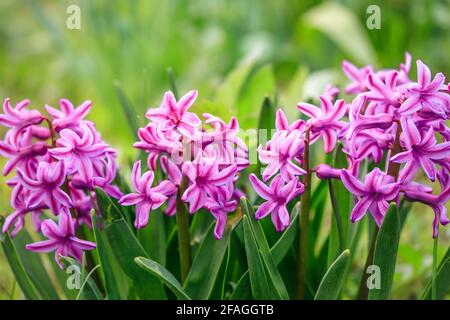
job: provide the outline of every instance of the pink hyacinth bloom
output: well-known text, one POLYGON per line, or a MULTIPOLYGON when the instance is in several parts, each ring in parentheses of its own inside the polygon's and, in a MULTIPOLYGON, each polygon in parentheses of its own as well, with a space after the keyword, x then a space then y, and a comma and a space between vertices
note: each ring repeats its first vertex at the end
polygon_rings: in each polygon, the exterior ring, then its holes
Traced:
POLYGON ((326 164, 318 164, 312 171, 316 173, 317 177, 320 179, 331 179, 329 178, 339 179, 341 174, 342 169, 339 169, 333 168, 326 164))
POLYGON ((45 108, 49 114, 54 118, 52 123, 56 131, 59 131, 66 128, 71 128, 79 125, 83 119, 89 112, 92 106, 92 101, 87 101, 83 102, 79 107, 75 108, 69 100, 65 99, 61 99, 59 103, 60 105, 60 111, 48 105, 45 105, 45 108))
POLYGON ((399 191, 399 184, 395 182, 393 177, 382 172, 379 168, 376 168, 368 174, 363 182, 360 181, 347 170, 342 170, 341 175, 342 182, 351 193, 359 197, 359 199, 352 211, 351 216, 351 221, 354 222, 362 219, 368 210, 370 212, 378 226, 380 226, 389 207, 389 202, 397 198, 399 191))
POLYGON ((119 188, 112 184, 117 172, 117 166, 116 162, 114 158, 110 153, 106 153, 104 157, 98 159, 94 159, 93 163, 94 169, 94 174, 88 179, 83 178, 77 173, 73 175, 71 181, 71 185, 75 188, 88 190, 93 191, 96 187, 101 189, 110 196, 117 199, 121 198, 123 195, 119 188), (95 166, 100 164, 99 169, 95 166))
POLYGON ((450 98, 448 94, 441 91, 445 81, 445 76, 441 73, 436 74, 433 80, 431 80, 431 71, 421 60, 417 60, 417 83, 411 84, 408 88, 409 97, 401 106, 400 110, 405 109, 413 110, 414 112, 419 110, 419 115, 424 118, 437 118, 446 119, 446 115, 450 107, 450 98))
POLYGON ((300 130, 294 130, 290 132, 283 130, 275 133, 264 150, 261 145, 258 148, 259 158, 262 164, 268 164, 263 173, 263 180, 266 181, 271 177, 280 171, 282 176, 285 181, 290 181, 296 176, 305 174, 306 173, 301 167, 294 163, 294 159, 301 153, 304 147, 304 142, 302 138, 300 130))
POLYGON ((350 121, 344 130, 346 131, 345 138, 349 141, 354 141, 354 136, 360 132, 360 131, 375 128, 383 129, 385 130, 391 127, 394 119, 393 115, 384 112, 373 115, 367 115, 362 113, 363 109, 366 105, 367 97, 363 95, 358 95, 352 102, 350 107, 349 118, 350 121))
POLYGON ((277 231, 280 232, 284 230, 290 223, 290 217, 286 205, 297 196, 303 193, 304 189, 304 185, 300 183, 296 178, 286 183, 285 183, 280 175, 278 175, 273 179, 268 187, 253 174, 250 174, 249 178, 252 185, 258 195, 267 201, 259 206, 255 214, 255 218, 259 220, 271 214, 272 221, 277 231))
POLYGON ((386 73, 384 80, 384 82, 377 74, 371 73, 367 76, 367 86, 369 91, 364 94, 368 99, 368 100, 374 102, 368 106, 368 113, 377 114, 371 109, 377 109, 379 112, 393 114, 397 118, 401 116, 405 116, 413 113, 418 110, 414 106, 402 105, 405 99, 405 91, 402 87, 398 87, 398 83, 399 71, 391 71, 386 73))
POLYGON ((0 114, 0 125, 19 130, 26 127, 31 125, 35 125, 41 123, 44 119, 40 112, 36 110, 26 110, 25 108, 30 104, 30 100, 25 100, 18 102, 14 108, 12 106, 9 98, 5 98, 3 105, 4 114, 0 114))
POLYGON ((228 188, 224 186, 220 186, 214 194, 212 199, 207 206, 207 208, 216 219, 216 224, 214 230, 214 235, 217 240, 221 239, 223 235, 226 226, 227 218, 227 214, 236 210, 237 204, 237 200, 231 200, 232 194, 228 188))
MULTIPOLYGON (((182 179, 182 174, 180 168, 165 156, 162 156, 160 159, 161 167, 164 173, 166 173, 169 180, 178 188, 181 183, 182 179)), ((177 194, 175 193, 170 196, 167 202, 166 212, 165 210, 166 215, 171 216, 175 215, 176 211, 176 202, 177 194)))
POLYGON ((43 211, 37 210, 30 211, 26 210, 17 210, 12 213, 6 217, 5 221, 2 228, 2 233, 6 233, 14 223, 14 227, 11 233, 11 237, 15 237, 23 228, 25 224, 25 218, 27 214, 31 213, 31 215, 35 231, 39 233, 41 224, 40 217, 43 211))
POLYGON ((444 226, 450 223, 450 219, 446 216, 447 210, 446 205, 450 199, 450 188, 447 187, 439 196, 434 195, 419 188, 409 188, 404 190, 405 198, 410 201, 417 201, 425 204, 431 206, 434 211, 435 215, 433 222, 433 238, 436 238, 438 235, 438 229, 439 223, 444 226))
POLYGON ((10 144, 2 141, 0 141, 0 155, 9 158, 4 167, 2 171, 3 176, 7 176, 14 168, 18 167, 20 168, 27 165, 27 163, 37 157, 45 155, 47 152, 48 145, 44 142, 37 142, 23 147, 15 145, 13 141, 10 142, 10 144))
POLYGON ((146 117, 154 122, 163 124, 163 131, 173 130, 177 130, 182 134, 190 138, 194 138, 196 129, 201 123, 200 119, 193 113, 187 111, 193 104, 197 97, 197 91, 192 89, 177 102, 172 92, 170 91, 166 92, 161 106, 158 108, 152 108, 147 111, 146 117))
POLYGON ((348 61, 343 61, 342 68, 347 77, 353 82, 347 86, 345 90, 347 94, 357 94, 366 91, 366 78, 368 74, 372 71, 372 66, 367 66, 359 69, 348 61))
POLYGON ((313 105, 306 103, 298 103, 297 108, 312 119, 307 120, 307 127, 309 127, 311 131, 310 141, 314 142, 321 136, 323 137, 324 141, 325 152, 329 153, 333 150, 336 144, 338 131, 344 127, 344 122, 339 120, 346 114, 347 108, 344 100, 338 100, 333 104, 328 96, 320 96, 321 104, 321 109, 313 105))
POLYGON ((219 166, 223 168, 232 164, 236 164, 239 172, 249 166, 248 155, 248 146, 237 135, 240 129, 239 124, 236 118, 233 116, 227 125, 223 120, 205 112, 202 116, 206 119, 205 123, 211 125, 214 130, 208 130, 199 135, 199 141, 195 141, 195 147, 199 147, 206 152, 210 152, 213 151, 215 157, 219 162, 219 166))
POLYGON ((20 181, 26 189, 30 190, 30 195, 26 202, 27 208, 34 208, 40 206, 43 202, 56 216, 61 211, 63 207, 70 208, 72 203, 70 197, 64 192, 60 188, 64 183, 66 176, 66 172, 63 162, 54 162, 50 163, 46 162, 40 162, 35 178, 29 177, 21 171, 23 170, 18 169, 17 174, 20 181))
POLYGON ((283 110, 282 109, 278 109, 276 113, 276 115, 275 126, 278 131, 285 130, 289 132, 291 132, 295 130, 299 130, 300 132, 304 132, 306 128, 305 120, 299 119, 295 121, 291 124, 289 124, 286 116, 283 110))
POLYGON ((144 128, 140 128, 138 131, 138 136, 140 139, 140 141, 133 144, 135 148, 141 149, 151 154, 155 154, 164 153, 172 156, 176 155, 181 152, 182 152, 183 146, 179 140, 179 137, 174 133, 170 131, 166 132, 163 132, 161 124, 154 123, 150 123, 144 128))
POLYGON ((69 129, 61 129, 60 137, 56 142, 57 147, 49 150, 49 154, 56 159, 64 161, 66 167, 69 174, 77 172, 86 182, 92 177, 94 172, 93 165, 93 160, 100 156, 104 155, 108 151, 109 147, 107 144, 95 141, 95 136, 92 128, 84 124, 80 125, 80 135, 69 129))
POLYGON ((189 178, 191 184, 182 195, 182 200, 190 203, 189 212, 194 213, 203 207, 207 207, 209 201, 214 198, 214 194, 219 191, 216 189, 221 186, 228 186, 233 184, 234 176, 237 170, 237 166, 234 164, 229 166, 222 170, 219 170, 219 165, 216 161, 199 152, 193 162, 185 162, 182 167, 182 173, 189 178))
POLYGON ((437 143, 434 131, 431 126, 429 130, 420 132, 412 120, 412 119, 402 117, 401 122, 403 132, 402 134, 404 147, 408 150, 399 153, 392 157, 391 161, 399 163, 406 163, 405 167, 401 170, 399 178, 400 181, 410 181, 421 166, 430 181, 435 181, 436 177, 436 171, 434 162, 439 159, 443 159, 450 156, 450 142, 437 143))
POLYGON ((59 256, 71 256, 81 263, 82 263, 82 256, 84 251, 88 250, 92 250, 96 247, 95 243, 90 242, 80 239, 75 236, 75 224, 67 208, 65 208, 60 212, 58 226, 53 220, 49 219, 42 222, 41 229, 42 234, 47 238, 47 240, 41 241, 26 245, 26 248, 31 251, 38 252, 48 252, 55 251, 55 260, 62 270, 63 266, 59 256))
POLYGON ((136 218, 134 223, 136 228, 144 228, 148 223, 150 211, 159 208, 168 198, 168 196, 173 195, 176 191, 176 187, 172 182, 165 180, 159 183, 159 185, 152 187, 154 176, 154 172, 150 170, 141 176, 141 161, 137 161, 133 166, 132 175, 132 184, 136 193, 127 194, 119 200, 119 204, 126 206, 136 205, 136 218))

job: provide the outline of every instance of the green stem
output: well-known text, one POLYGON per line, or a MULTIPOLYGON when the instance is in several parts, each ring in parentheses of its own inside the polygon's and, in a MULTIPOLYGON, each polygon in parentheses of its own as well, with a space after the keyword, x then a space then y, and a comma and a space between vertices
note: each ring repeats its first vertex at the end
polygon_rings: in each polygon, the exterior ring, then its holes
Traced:
POLYGON ((437 267, 437 262, 438 256, 437 258, 438 244, 438 236, 434 239, 433 248, 433 256, 432 275, 432 300, 437 300, 437 285, 436 281, 437 267))
POLYGON ((332 204, 333 212, 335 217, 337 229, 338 231, 339 242, 340 252, 343 252, 344 248, 344 241, 343 228, 341 219, 338 205, 336 197, 334 192, 333 183, 332 179, 328 179, 328 183, 330 196, 332 204))
MULTIPOLYGON (((369 292, 367 285, 367 280, 369 275, 366 271, 369 266, 372 265, 373 261, 374 254, 377 236, 378 236, 379 228, 376 224, 374 230, 372 234, 371 244, 362 275, 360 282, 357 298, 359 300, 367 300, 369 292)), ((393 147, 391 150, 390 158, 394 157, 397 154, 401 151, 400 138, 401 132, 402 132, 401 128, 400 123, 397 122, 397 127, 395 139, 393 147)), ((400 168, 400 164, 391 162, 389 158, 389 164, 387 174, 393 176, 396 181, 398 178, 400 168)))
POLYGON ((296 299, 301 300, 305 299, 306 270, 307 264, 308 240, 309 212, 310 210, 311 182, 311 174, 309 166, 309 148, 310 132, 307 128, 305 135, 305 145, 303 161, 303 169, 307 172, 302 177, 302 181, 304 185, 305 189, 301 199, 300 215, 299 242, 299 257, 297 274, 297 278, 296 299))
POLYGON ((184 177, 179 188, 176 201, 176 217, 178 236, 179 252, 180 262, 181 282, 184 283, 188 275, 191 266, 192 258, 190 242, 189 225, 189 215, 187 211, 184 202, 180 199, 183 193, 186 185, 186 181, 184 177))
POLYGON ((367 300, 369 292, 369 290, 367 284, 367 280, 370 274, 366 272, 369 266, 372 265, 373 261, 375 248, 376 244, 376 240, 378 235, 379 229, 377 225, 375 225, 373 230, 371 242, 369 251, 363 271, 359 286, 359 288, 357 298, 359 300, 367 300))

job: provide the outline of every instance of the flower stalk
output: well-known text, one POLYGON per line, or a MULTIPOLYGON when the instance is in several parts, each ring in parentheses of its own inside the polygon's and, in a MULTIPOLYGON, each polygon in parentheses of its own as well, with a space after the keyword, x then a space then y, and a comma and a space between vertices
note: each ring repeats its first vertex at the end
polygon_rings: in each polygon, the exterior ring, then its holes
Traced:
MULTIPOLYGON (((368 300, 369 290, 367 284, 367 280, 370 275, 366 271, 369 266, 372 265, 373 261, 377 237, 379 232, 379 228, 377 224, 375 224, 371 240, 369 251, 364 268, 359 287, 357 298, 359 300, 368 300)), ((390 158, 394 157, 397 154, 401 151, 400 136, 402 131, 399 123, 397 123, 397 128, 393 148, 392 147, 390 158)), ((397 181, 399 173, 400 168, 400 164, 393 162, 389 160, 388 169, 387 174, 394 177, 395 181, 397 181)))
POLYGON ((180 266, 181 282, 184 283, 188 275, 191 266, 192 260, 192 256, 190 243, 189 224, 189 215, 187 211, 186 207, 184 203, 181 199, 182 194, 183 194, 186 187, 187 182, 185 178, 183 178, 179 189, 178 190, 176 201, 176 217, 178 237, 179 248, 180 266))
POLYGON ((306 271, 307 263, 308 234, 311 189, 311 173, 309 165, 309 154, 310 134, 310 130, 307 128, 305 132, 305 142, 303 162, 303 169, 307 172, 302 177, 302 182, 304 185, 304 192, 302 196, 300 209, 299 248, 299 257, 297 274, 297 278, 296 299, 300 300, 304 300, 305 296, 306 271))

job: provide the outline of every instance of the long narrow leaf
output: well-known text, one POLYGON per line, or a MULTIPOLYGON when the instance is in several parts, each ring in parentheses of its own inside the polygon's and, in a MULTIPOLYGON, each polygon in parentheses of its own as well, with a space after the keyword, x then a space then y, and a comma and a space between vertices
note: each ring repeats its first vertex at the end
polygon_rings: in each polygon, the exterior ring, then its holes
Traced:
POLYGON ((390 298, 392 285, 395 269, 400 233, 400 220, 398 208, 394 205, 391 205, 385 217, 377 238, 375 248, 373 264, 374 265, 380 268, 381 286, 379 289, 373 287, 369 292, 368 300, 385 300, 390 298))
POLYGON ((342 287, 345 276, 345 272, 347 263, 349 256, 350 252, 348 249, 343 251, 339 257, 335 260, 327 271, 322 280, 316 293, 315 300, 336 300, 339 296, 340 291, 342 287))
POLYGON ((104 235, 100 232, 97 218, 95 214, 92 217, 92 221, 95 240, 97 246, 96 250, 103 272, 107 298, 110 300, 117 300, 127 298, 122 293, 120 289, 119 280, 122 275, 118 270, 116 265, 117 263, 109 245, 106 240, 104 235))
MULTIPOLYGON (((292 220, 290 225, 288 227, 283 233, 279 239, 270 250, 270 253, 276 265, 280 264, 285 257, 288 252, 291 248, 296 238, 298 229, 299 203, 297 203, 295 207, 291 216, 292 220)), ((251 298, 248 294, 250 287, 249 273, 248 269, 241 277, 237 284, 235 289, 231 297, 232 300, 243 300, 251 298)))
POLYGON ((214 222, 209 228, 206 236, 197 252, 184 286, 187 293, 194 299, 206 299, 210 296, 217 278, 223 260, 225 255, 229 240, 231 230, 225 230, 222 239, 218 240, 214 239, 214 222))
MULTIPOLYGON (((436 299, 441 300, 439 299, 444 299, 446 294, 450 291, 450 247, 446 253, 442 260, 437 269, 436 276, 436 299)), ((432 283, 431 279, 426 286, 424 291, 421 297, 422 300, 430 300, 432 295, 431 293, 432 283)))
POLYGON ((249 276, 253 298, 258 300, 269 299, 273 299, 274 297, 273 293, 270 291, 267 277, 265 269, 262 261, 260 256, 256 241, 252 233, 250 225, 248 221, 249 217, 244 215, 243 220, 244 231, 245 247, 247 256, 247 260, 249 269, 249 276))
POLYGON ((178 280, 163 266, 156 262, 152 260, 142 257, 138 257, 134 260, 139 266, 153 275, 159 277, 170 290, 176 295, 178 299, 183 300, 189 300, 191 299, 182 287, 178 280))
MULTIPOLYGON (((4 234, 0 232, 0 241, 2 245, 5 255, 16 280, 20 287, 26 299, 34 300, 38 300, 41 298, 31 280, 25 270, 22 262, 18 254, 14 244, 11 239, 9 233, 4 234)), ((3 226, 3 221, 0 221, 0 226, 3 226)))
POLYGON ((275 263, 270 253, 269 247, 263 231, 260 225, 256 220, 254 210, 245 198, 241 198, 241 205, 244 209, 245 213, 249 218, 249 223, 251 230, 254 234, 258 246, 261 253, 262 260, 264 264, 267 269, 269 277, 271 281, 279 296, 283 299, 287 300, 290 298, 287 290, 283 280, 275 263))

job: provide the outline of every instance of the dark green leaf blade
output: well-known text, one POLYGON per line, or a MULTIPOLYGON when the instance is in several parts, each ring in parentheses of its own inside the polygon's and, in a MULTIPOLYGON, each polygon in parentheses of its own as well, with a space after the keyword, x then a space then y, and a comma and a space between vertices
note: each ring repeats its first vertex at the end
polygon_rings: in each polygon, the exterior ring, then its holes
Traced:
MULTIPOLYGON (((450 247, 446 253, 442 260, 437 269, 436 278, 436 299, 440 300, 445 298, 445 295, 449 292, 450 288, 450 247)), ((427 284, 421 297, 422 300, 430 300, 432 296, 432 281, 431 279, 427 284)))
POLYGON ((243 219, 245 246, 246 253, 249 270, 249 277, 252 291, 253 295, 253 299, 259 300, 274 299, 273 294, 270 290, 266 273, 263 263, 260 256, 256 241, 252 233, 250 225, 248 221, 249 217, 244 214, 243 219))
MULTIPOLYGON (((45 268, 42 258, 46 257, 35 253, 25 249, 26 244, 32 243, 33 239, 25 228, 12 239, 17 251, 27 273, 34 284, 42 299, 55 300, 59 299, 59 296, 52 281, 51 280, 48 272, 42 272, 45 268)), ((55 268, 55 272, 61 272, 59 268, 55 268)))
POLYGON ((245 213, 249 218, 249 222, 250 228, 257 242, 261 256, 264 265, 267 269, 270 281, 273 285, 281 299, 285 299, 286 300, 290 299, 289 295, 283 280, 275 263, 270 253, 270 250, 265 236, 261 226, 256 220, 254 211, 252 207, 244 197, 241 200, 241 205, 243 208, 245 213))
POLYGON ((225 255, 228 244, 231 231, 230 229, 225 230, 222 239, 218 240, 214 239, 214 228, 215 222, 209 228, 206 236, 197 252, 184 286, 187 293, 194 299, 208 299, 213 289, 215 283, 223 260, 225 255))
POLYGON ((396 205, 392 204, 383 220, 376 242, 374 256, 373 265, 380 267, 381 289, 374 288, 369 291, 368 300, 386 300, 390 298, 392 285, 395 269, 400 233, 400 218, 398 209, 396 205))
POLYGON ((118 281, 123 275, 118 270, 116 265, 117 263, 115 258, 105 238, 105 236, 99 229, 99 223, 97 218, 95 214, 93 214, 92 217, 93 230, 96 244, 97 245, 96 250, 103 272, 107 298, 110 300, 116 300, 125 299, 126 297, 121 291, 118 281))
POLYGON ((346 267, 350 252, 348 249, 343 251, 339 257, 332 263, 330 267, 325 274, 320 284, 317 292, 314 299, 317 300, 335 300, 339 297, 339 293, 342 287, 345 276, 346 267))
MULTIPOLYGON (((41 299, 41 298, 31 280, 25 270, 22 262, 18 254, 14 244, 11 239, 9 233, 4 234, 0 232, 0 241, 2 245, 4 253, 17 282, 19 285, 26 299, 33 300, 37 300, 41 299)), ((0 226, 4 225, 2 220, 3 220, 0 216, 0 226)))
POLYGON ((159 277, 172 292, 176 295, 178 299, 183 300, 189 300, 191 299, 182 287, 178 280, 164 267, 158 263, 152 260, 142 257, 138 257, 134 260, 140 267, 149 272, 153 275, 159 277))

